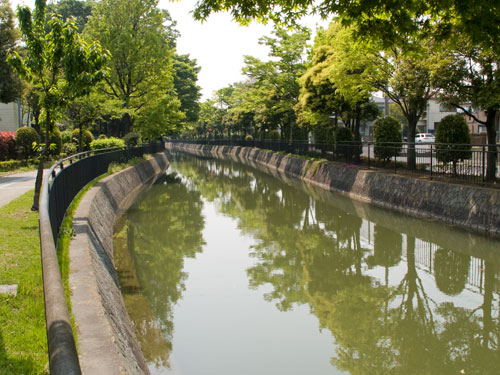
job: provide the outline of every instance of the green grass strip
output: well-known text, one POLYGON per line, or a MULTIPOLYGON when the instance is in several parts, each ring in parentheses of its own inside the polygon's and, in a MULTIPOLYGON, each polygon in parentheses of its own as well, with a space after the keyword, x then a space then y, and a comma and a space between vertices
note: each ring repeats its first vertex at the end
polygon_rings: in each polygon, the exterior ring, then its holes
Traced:
MULTIPOLYGON (((38 213, 31 210, 34 191, 30 191, 6 205, 0 208, 0 285, 7 285, 18 284, 18 291, 17 296, 7 295, 0 295, 0 375, 11 375, 15 374, 32 375, 49 374, 44 305, 38 222, 38 213)), ((108 172, 87 184, 74 199, 69 208, 62 224, 58 244, 58 258, 68 306, 71 312, 69 285, 69 245, 74 233, 72 222, 74 213, 84 195, 100 180, 109 175, 127 167, 138 163, 144 159, 137 158, 126 164, 111 165, 108 172)))
POLYGON ((38 224, 38 213, 30 210, 33 199, 33 191, 29 191, 0 209, 0 284, 18 284, 18 296, 0 295, 0 374, 49 374, 46 335, 43 293, 38 224))

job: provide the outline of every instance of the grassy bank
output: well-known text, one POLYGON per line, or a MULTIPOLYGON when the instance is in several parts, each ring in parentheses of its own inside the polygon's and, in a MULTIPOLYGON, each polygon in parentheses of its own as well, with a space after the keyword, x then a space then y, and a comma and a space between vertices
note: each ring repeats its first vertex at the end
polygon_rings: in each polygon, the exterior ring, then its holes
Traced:
POLYGON ((48 374, 48 364, 44 309, 42 279, 38 230, 38 213, 30 211, 34 191, 30 191, 0 209, 0 284, 18 284, 17 296, 0 295, 0 374, 48 374))
MULTIPOLYGON (((7 285, 18 284, 18 291, 17 296, 7 295, 0 295, 0 375, 8 375, 21 374, 26 375, 37 374, 49 374, 46 335, 39 239, 38 222, 38 213, 30 210, 33 198, 33 190, 0 208, 0 285, 7 285)), ((67 216, 62 225, 58 245, 58 254, 59 262, 68 300, 69 244, 74 232, 72 228, 72 216, 79 202, 85 193, 99 180, 128 166, 137 164, 145 159, 137 158, 126 164, 112 164, 107 173, 88 184, 77 196, 69 208, 67 216)))

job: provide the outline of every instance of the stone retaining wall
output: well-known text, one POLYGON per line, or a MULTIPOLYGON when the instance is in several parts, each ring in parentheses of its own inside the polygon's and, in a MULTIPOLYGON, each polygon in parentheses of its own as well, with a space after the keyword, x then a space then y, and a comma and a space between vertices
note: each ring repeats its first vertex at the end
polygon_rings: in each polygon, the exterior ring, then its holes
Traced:
POLYGON ((70 243, 70 283, 72 311, 77 329, 78 352, 83 374, 93 375, 98 374, 149 374, 148 369, 123 302, 116 272, 114 267, 112 242, 114 225, 117 217, 130 206, 142 188, 153 182, 159 174, 167 168, 168 164, 166 153, 161 153, 135 167, 131 167, 98 182, 83 198, 74 216, 73 226, 77 235, 70 243))
POLYGON ((265 167, 273 173, 299 178, 312 185, 331 191, 339 192, 353 198, 410 215, 415 217, 442 221, 454 225, 500 237, 500 190, 475 186, 439 182, 423 178, 418 178, 365 169, 355 166, 336 163, 313 161, 248 147, 215 146, 174 143, 167 143, 167 149, 181 151, 191 154, 219 158, 229 158, 233 160, 258 167, 265 167))

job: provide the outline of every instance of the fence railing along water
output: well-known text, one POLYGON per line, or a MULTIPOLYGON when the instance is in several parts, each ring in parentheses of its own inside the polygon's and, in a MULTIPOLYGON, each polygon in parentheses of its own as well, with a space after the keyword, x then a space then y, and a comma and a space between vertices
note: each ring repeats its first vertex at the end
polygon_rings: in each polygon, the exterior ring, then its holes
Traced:
POLYGON ((57 256, 57 241, 60 226, 64 218, 67 209, 77 194, 84 186, 97 177, 105 173, 112 162, 125 162, 135 157, 141 157, 145 154, 153 154, 164 150, 164 143, 154 143, 136 147, 123 149, 119 148, 91 151, 77 154, 62 160, 53 165, 44 181, 40 198, 39 213, 40 242, 41 250, 48 348, 50 371, 51 375, 66 375, 81 374, 80 367, 64 292, 57 256))
MULTIPOLYGON (((413 143, 405 142, 377 144, 373 142, 345 142, 334 144, 303 141, 295 141, 291 142, 268 140, 239 140, 217 139, 176 139, 171 142, 178 142, 213 145, 253 147, 274 151, 319 158, 356 165, 368 168, 379 168, 401 173, 457 180, 483 184, 488 182, 487 169, 488 154, 499 153, 500 145, 487 146, 429 143, 413 143), (415 164, 413 168, 408 168, 407 157, 409 152, 415 152, 415 164), (497 151, 491 151, 492 147, 497 151)), ((497 157, 496 166, 496 180, 500 179, 500 165, 497 157)))

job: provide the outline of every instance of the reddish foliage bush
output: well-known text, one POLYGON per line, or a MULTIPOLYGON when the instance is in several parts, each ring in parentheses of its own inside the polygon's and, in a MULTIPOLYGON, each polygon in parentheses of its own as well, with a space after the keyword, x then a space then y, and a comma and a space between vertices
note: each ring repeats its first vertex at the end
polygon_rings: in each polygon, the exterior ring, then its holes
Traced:
POLYGON ((16 150, 15 133, 13 132, 4 131, 4 132, 0 131, 0 160, 8 160, 16 158, 16 150))

